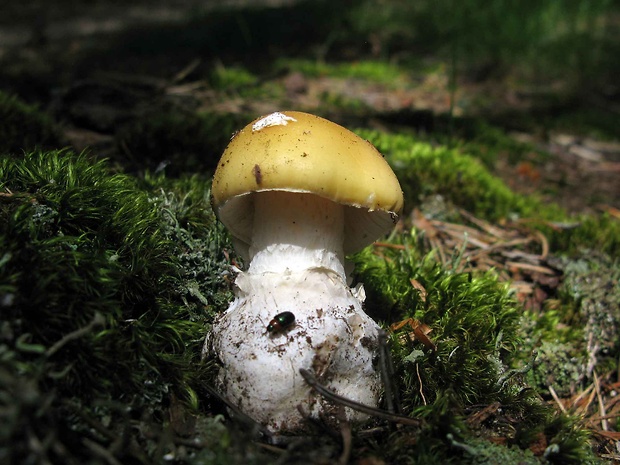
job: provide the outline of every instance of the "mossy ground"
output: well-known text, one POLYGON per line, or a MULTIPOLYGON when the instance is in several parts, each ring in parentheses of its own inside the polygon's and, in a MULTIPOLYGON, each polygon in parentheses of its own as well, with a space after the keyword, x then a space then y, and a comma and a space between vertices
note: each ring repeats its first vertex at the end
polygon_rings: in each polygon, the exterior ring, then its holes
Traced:
POLYGON ((580 196, 570 183, 577 170, 551 185, 536 184, 549 164, 563 170, 554 146, 539 136, 568 130, 580 140, 595 137, 613 147, 617 117, 606 109, 582 111, 584 82, 604 83, 618 63, 608 61, 612 35, 587 35, 588 23, 600 21, 606 2, 594 2, 588 11, 558 10, 552 2, 537 2, 528 21, 529 40, 510 40, 519 23, 509 18, 492 45, 471 31, 495 15, 493 8, 461 17, 464 24, 436 20, 445 7, 422 2, 415 11, 394 1, 378 12, 362 0, 351 9, 334 8, 333 2, 300 2, 282 7, 193 12, 187 21, 74 40, 82 45, 71 48, 61 39, 5 53, 0 80, 0 462, 15 463, 340 463, 593 463, 614 457, 618 429, 615 379, 618 361, 620 227, 615 190, 598 189, 596 201, 584 199, 567 210, 558 196, 580 196), (285 447, 266 446, 254 425, 229 417, 221 400, 211 392, 212 366, 200 355, 212 317, 226 308, 231 296, 231 265, 240 265, 226 233, 209 208, 211 172, 231 133, 259 115, 282 107, 313 111, 353 128, 382 151, 400 179, 408 207, 395 233, 352 257, 356 279, 366 285, 367 311, 386 328, 405 321, 388 339, 394 369, 393 384, 403 414, 423 419, 422 427, 397 426, 378 420, 352 431, 352 448, 347 450, 347 428, 294 439, 285 447), (564 87, 509 104, 497 90, 558 77, 571 67, 551 61, 558 51, 570 51, 573 61, 590 64, 589 71, 570 74, 564 87), (548 25, 557 22, 577 28, 594 53, 586 54, 548 25), (513 56, 531 58, 516 72, 510 62, 513 56), (544 43, 545 54, 531 59, 534 42, 544 43), (476 87, 481 75, 490 76, 491 87, 476 87), (513 181, 517 175, 532 184, 526 189, 513 181), (436 56, 425 55, 434 42, 436 56))

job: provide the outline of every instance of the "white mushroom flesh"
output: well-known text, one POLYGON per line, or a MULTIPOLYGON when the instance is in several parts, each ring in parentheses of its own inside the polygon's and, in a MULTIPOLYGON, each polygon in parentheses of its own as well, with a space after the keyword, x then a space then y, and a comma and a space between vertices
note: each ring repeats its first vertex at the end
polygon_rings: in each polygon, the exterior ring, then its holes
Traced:
MULTIPOLYGON (((331 201, 309 194, 270 191, 255 194, 254 224, 248 271, 237 274, 235 297, 228 310, 215 322, 204 348, 222 363, 217 382, 222 393, 245 413, 274 432, 300 432, 307 428, 307 417, 326 419, 333 418, 340 407, 315 394, 299 374, 301 367, 313 371, 320 382, 339 395, 370 406, 377 406, 381 390, 380 377, 374 365, 378 346, 378 326, 362 309, 363 291, 353 293, 347 286, 343 262, 343 207, 331 201), (268 332, 267 327, 274 316, 285 311, 293 312, 296 319, 294 324, 279 331, 268 332)), ((347 408, 344 412, 349 421, 362 421, 366 416, 347 408)))

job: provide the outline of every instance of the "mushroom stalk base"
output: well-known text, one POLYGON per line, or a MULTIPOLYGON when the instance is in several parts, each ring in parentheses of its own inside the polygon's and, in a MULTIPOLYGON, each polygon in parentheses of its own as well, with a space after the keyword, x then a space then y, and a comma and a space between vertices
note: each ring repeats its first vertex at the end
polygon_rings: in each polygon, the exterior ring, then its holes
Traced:
MULTIPOLYGON (((205 350, 216 357, 222 365, 217 380, 219 390, 245 413, 275 433, 300 433, 308 428, 307 417, 336 422, 342 407, 333 404, 314 393, 300 375, 299 368, 311 370, 320 382, 339 395, 370 406, 377 406, 381 390, 380 376, 372 363, 378 348, 378 325, 362 311, 362 299, 347 288, 342 261, 342 207, 309 194, 271 192, 256 194, 256 211, 253 241, 250 251, 252 259, 247 272, 240 272, 236 280, 235 298, 227 311, 217 319, 205 344, 205 350), (295 324, 269 333, 267 327, 274 315, 290 310, 295 316, 295 324), (261 210, 271 216, 269 225, 262 221, 261 210), (272 194, 293 197, 274 201, 272 194), (305 209, 300 211, 300 201, 305 209)), ((356 422, 366 419, 364 415, 344 407, 347 420, 356 422)))

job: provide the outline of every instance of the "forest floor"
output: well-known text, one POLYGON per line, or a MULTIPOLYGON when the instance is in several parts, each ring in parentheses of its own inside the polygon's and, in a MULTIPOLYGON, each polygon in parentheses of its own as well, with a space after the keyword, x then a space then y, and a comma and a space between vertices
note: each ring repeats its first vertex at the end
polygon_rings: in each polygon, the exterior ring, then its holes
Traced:
MULTIPOLYGON (((275 60, 227 52, 221 56, 210 46, 195 47, 191 33, 186 37, 188 47, 163 43, 183 28, 188 14, 199 2, 178 2, 183 8, 151 9, 138 0, 132 8, 107 8, 104 2, 90 10, 77 7, 64 16, 57 11, 40 16, 36 9, 14 9, 14 21, 0 20, 0 88, 12 92, 52 114, 61 124, 63 140, 77 150, 88 149, 118 160, 115 131, 140 108, 151 104, 154 99, 203 112, 257 117, 278 110, 292 109, 321 114, 350 128, 365 127, 392 133, 403 131, 438 144, 448 142, 465 150, 475 142, 476 152, 497 151, 488 168, 516 192, 538 196, 546 202, 554 202, 572 213, 606 213, 620 220, 620 132, 614 135, 583 123, 579 114, 585 112, 597 115, 593 118, 620 122, 620 106, 593 94, 566 99, 568 83, 560 80, 539 85, 523 83, 509 72, 500 76, 461 72, 454 74, 451 65, 438 57, 426 56, 418 60, 424 65, 417 69, 409 67, 390 80, 374 80, 361 74, 345 76, 328 71, 339 62, 324 59, 318 51, 305 56, 320 71, 309 73, 287 64, 274 66, 275 60), (511 141, 520 147, 518 153, 511 151, 512 143, 485 146, 485 134, 464 131, 462 121, 480 121, 501 132, 504 141, 511 141), (215 83, 214 75, 232 75, 240 69, 251 69, 250 77, 237 83, 215 83)), ((346 50, 338 57, 352 69, 378 59, 381 50, 363 56, 346 50)), ((245 2, 231 2, 237 8, 245 2)), ((281 1, 264 3, 293 4, 281 1)))

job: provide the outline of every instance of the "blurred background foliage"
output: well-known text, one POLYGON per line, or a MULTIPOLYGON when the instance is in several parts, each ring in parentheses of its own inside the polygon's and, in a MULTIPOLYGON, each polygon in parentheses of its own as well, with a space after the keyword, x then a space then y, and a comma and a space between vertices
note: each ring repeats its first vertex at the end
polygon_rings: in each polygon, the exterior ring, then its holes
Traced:
POLYGON ((368 37, 373 36, 377 49, 386 59, 403 54, 403 61, 425 54, 438 54, 459 64, 473 77, 484 78, 490 75, 499 76, 516 70, 523 77, 540 83, 569 74, 575 90, 588 83, 594 88, 604 81, 609 85, 618 65, 614 58, 617 51, 617 25, 613 15, 619 6, 611 0, 521 1, 501 0, 481 1, 422 1, 418 2, 396 1, 365 1, 354 7, 349 14, 353 30, 368 37))
MULTIPOLYGON (((83 15, 92 15, 94 20, 105 11, 122 17, 108 27, 120 43, 91 49, 55 78, 60 78, 69 71, 79 74, 89 74, 112 64, 117 71, 125 64, 140 65, 140 57, 161 56, 161 60, 149 60, 154 75, 173 70, 175 63, 185 58, 189 61, 199 55, 212 66, 220 61, 227 65, 236 62, 256 71, 264 70, 275 59, 285 57, 313 57, 320 61, 346 60, 369 56, 403 66, 420 67, 425 57, 444 59, 454 67, 453 72, 462 73, 475 80, 516 73, 517 78, 543 85, 554 79, 566 80, 571 91, 579 93, 597 91, 611 96, 617 94, 618 53, 618 4, 612 0, 488 0, 441 1, 371 0, 346 0, 338 3, 320 0, 269 2, 219 2, 215 4, 185 0, 155 6, 149 22, 148 2, 136 0, 127 5, 109 1, 85 2, 57 2, 57 10, 46 9, 36 1, 26 8, 16 2, 8 2, 0 26, 22 21, 34 28, 26 31, 31 40, 67 39, 85 34, 86 26, 76 27, 83 15), (59 19, 66 24, 63 32, 57 31, 59 19), (121 15, 129 8, 137 9, 137 13, 121 15), (134 21, 141 13, 147 21, 134 21), (161 18, 152 19, 156 12, 161 18)), ((95 32, 106 30, 95 23, 92 27, 95 32)), ((72 57, 81 57, 78 49, 72 57)))

